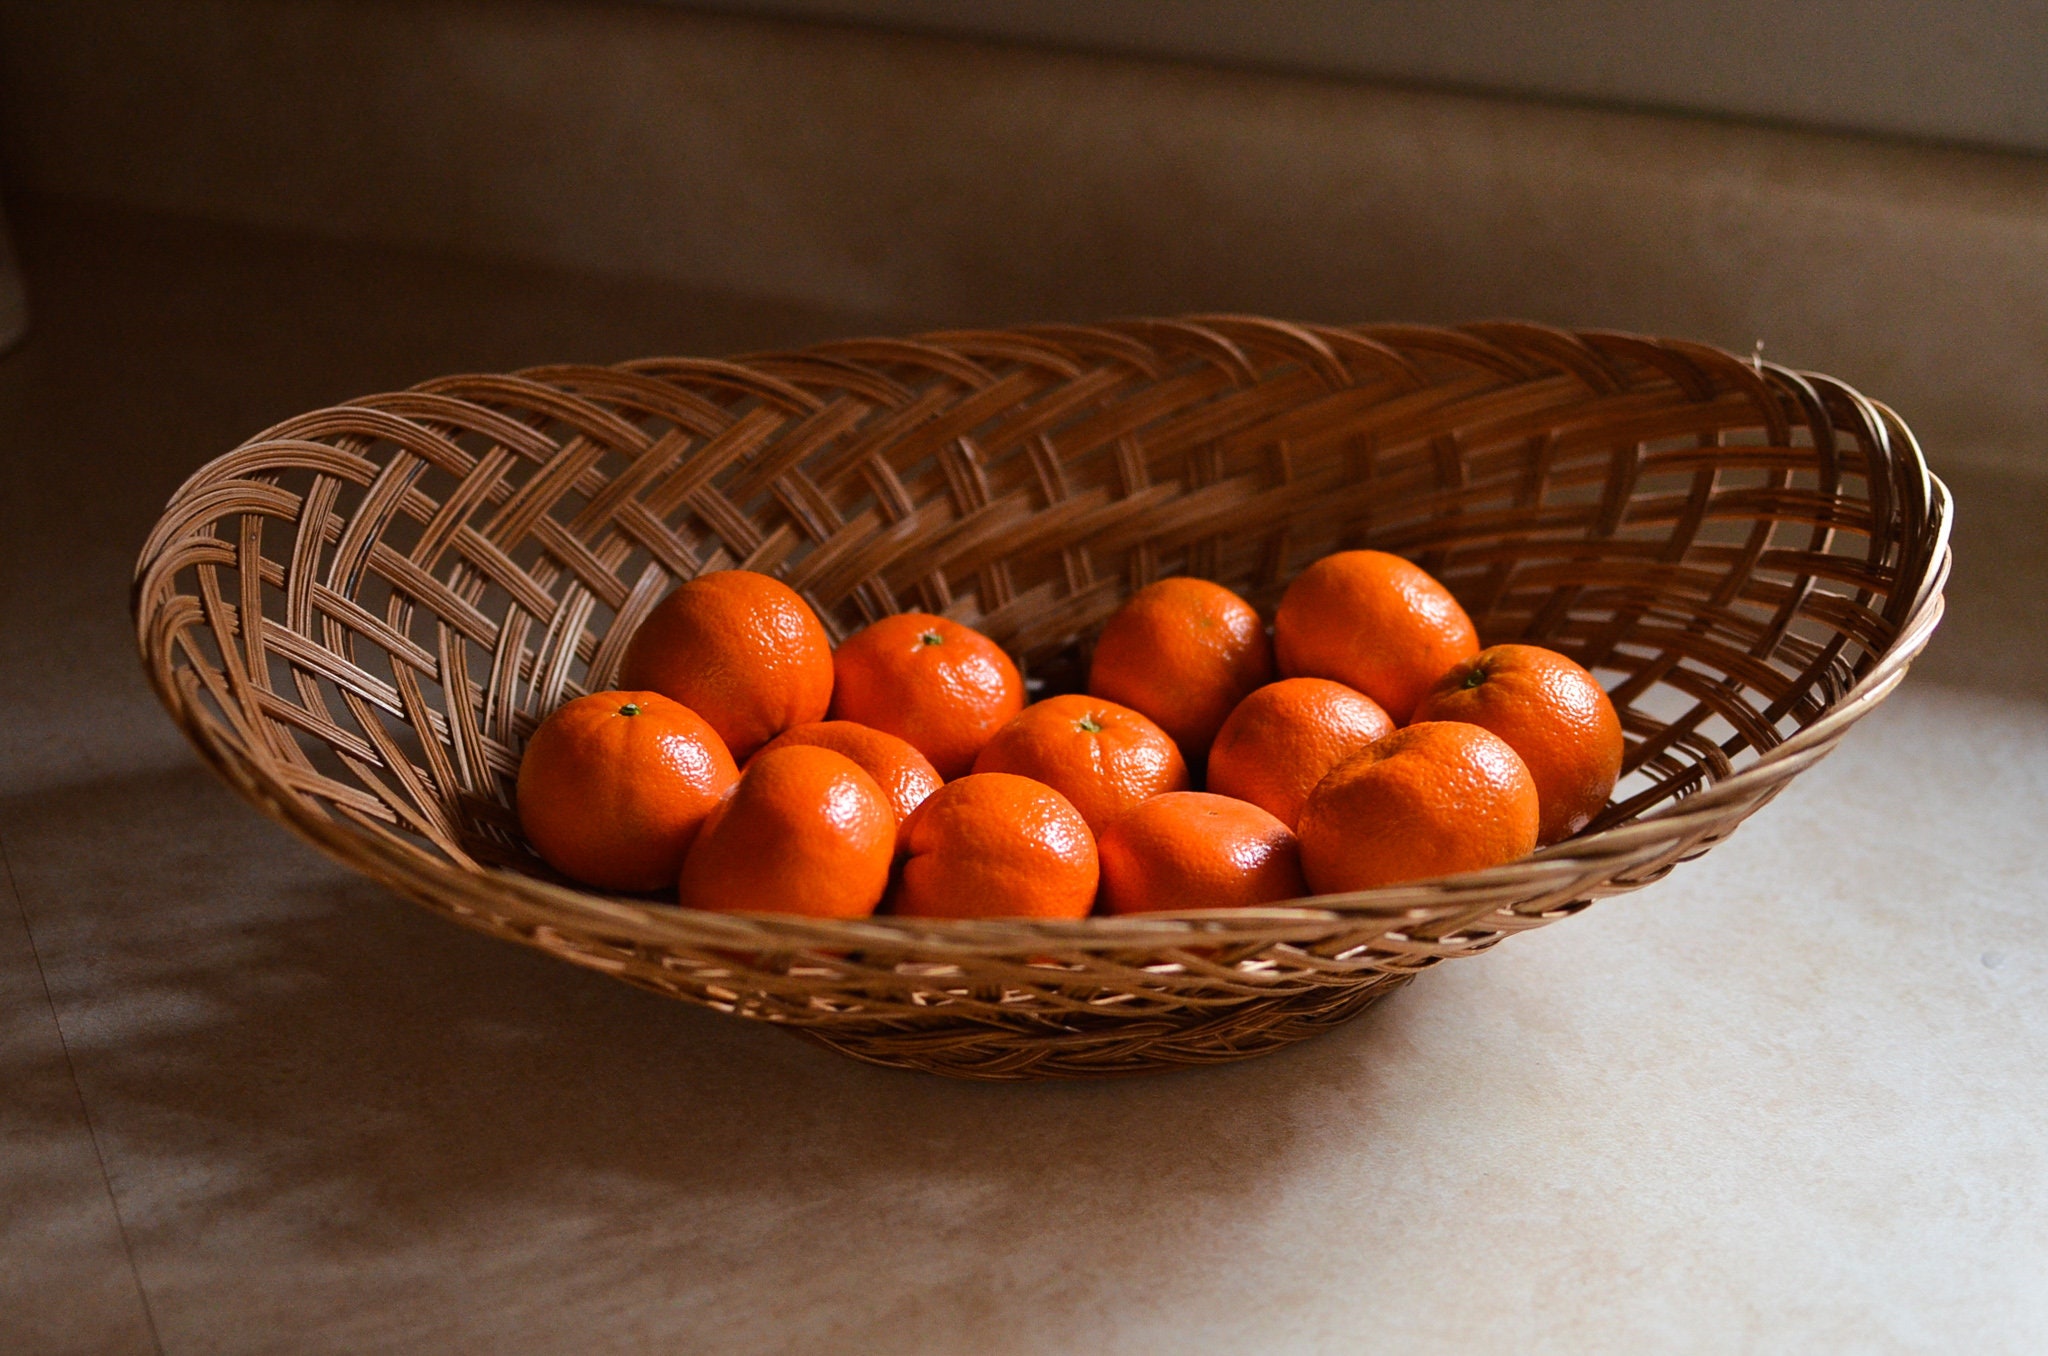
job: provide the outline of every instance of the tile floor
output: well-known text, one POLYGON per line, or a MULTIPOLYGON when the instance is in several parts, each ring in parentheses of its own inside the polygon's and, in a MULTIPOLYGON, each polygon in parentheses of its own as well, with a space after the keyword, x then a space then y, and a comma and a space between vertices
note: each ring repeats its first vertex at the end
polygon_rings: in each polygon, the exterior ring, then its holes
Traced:
POLYGON ((456 369, 796 342, 861 329, 870 319, 29 201, 12 203, 38 320, 29 345, 1 361, 0 851, 0 1349, 11 1352, 1180 1351, 1713 1351, 2042 1351, 2048 1336, 2048 634, 2047 477, 1980 467, 1952 477, 1961 507, 1952 619, 1903 692, 1729 843, 1656 887, 1430 975, 1347 1029, 1259 1062, 1114 1085, 979 1087, 875 1070, 450 927, 320 858, 233 798, 196 765, 140 680, 124 607, 133 552, 179 478, 268 421, 324 401, 456 369))

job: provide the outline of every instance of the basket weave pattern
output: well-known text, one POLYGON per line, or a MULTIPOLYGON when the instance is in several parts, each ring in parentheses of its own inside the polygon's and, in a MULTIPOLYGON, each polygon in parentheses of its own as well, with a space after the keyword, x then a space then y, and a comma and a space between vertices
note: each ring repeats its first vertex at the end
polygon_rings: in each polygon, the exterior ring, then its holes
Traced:
POLYGON ((1339 1023, 1419 971, 1647 883, 1724 837, 1891 690, 1938 620, 1947 565, 1948 499, 1897 416, 1840 383, 1680 342, 1512 325, 1338 328, 1206 317, 848 342, 724 361, 667 360, 447 378, 290 419, 205 467, 176 493, 138 562, 134 612, 149 679, 203 756, 233 787, 329 853, 457 921, 674 996, 783 1026, 875 1062, 992 1079, 1097 1075, 1244 1058, 1339 1023), (709 913, 585 892, 552 875, 522 844, 509 806, 522 742, 561 701, 610 685, 632 628, 678 580, 733 565, 776 573, 809 599, 836 638, 896 610, 936 610, 985 631, 1016 655, 1038 693, 1075 687, 1089 637, 1130 592, 1167 573, 1208 576, 1269 611, 1293 573, 1324 553, 1362 545, 1410 555, 1459 595, 1487 643, 1518 638, 1555 647, 1602 675, 1629 744, 1623 786, 1592 830, 1513 865, 1448 880, 1255 910, 1058 923, 817 920, 709 913))

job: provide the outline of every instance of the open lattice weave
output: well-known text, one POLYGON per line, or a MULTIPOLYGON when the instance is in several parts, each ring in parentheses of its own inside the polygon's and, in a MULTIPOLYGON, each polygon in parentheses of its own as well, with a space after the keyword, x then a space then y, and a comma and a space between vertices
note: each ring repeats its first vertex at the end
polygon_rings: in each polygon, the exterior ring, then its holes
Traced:
POLYGON ((1340 328, 1209 317, 846 342, 724 361, 664 360, 441 379, 288 420, 207 466, 176 493, 138 563, 134 610, 150 680, 208 762, 238 790, 334 856, 458 921, 662 992, 790 1028, 868 1060, 988 1078, 1094 1075, 1246 1057, 1338 1023, 1418 971, 1651 881, 1726 835, 1894 686, 1938 619, 1947 563, 1948 498, 1897 416, 1833 379, 1750 362, 1695 344, 1514 325, 1340 328), (1410 555, 1458 593, 1487 641, 1530 639, 1573 655, 1608 683, 1629 735, 1625 782, 1590 831, 1511 866, 1439 882, 1252 911, 1068 923, 828 922, 709 914, 583 892, 551 877, 521 844, 509 806, 522 742, 549 709, 610 682, 632 628, 679 579, 734 565, 777 573, 806 596, 837 636, 894 610, 937 610, 984 630, 1015 653, 1038 692, 1071 686, 1090 635, 1132 589, 1176 571, 1223 581, 1268 611, 1293 573, 1323 553, 1365 544, 1410 555))

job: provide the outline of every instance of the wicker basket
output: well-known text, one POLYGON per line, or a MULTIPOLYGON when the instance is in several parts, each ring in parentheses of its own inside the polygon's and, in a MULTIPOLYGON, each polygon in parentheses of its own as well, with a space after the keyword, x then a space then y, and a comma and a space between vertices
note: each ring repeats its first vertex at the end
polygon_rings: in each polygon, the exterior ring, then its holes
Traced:
POLYGON ((724 361, 664 360, 441 379, 288 420, 204 468, 177 492, 140 556, 133 605, 149 680, 208 763, 246 797, 336 858, 466 925, 721 1011, 778 1024, 863 1060, 989 1080, 1105 1075, 1250 1057, 1340 1023, 1421 970, 1652 881, 1730 833, 1895 687, 1941 616, 1950 502, 1897 416, 1836 380, 1743 360, 1697 344, 1521 325, 1319 327, 1231 316, 861 340, 724 361), (1253 910, 1056 923, 809 920, 705 913, 574 889, 531 857, 508 809, 521 746, 539 718, 568 697, 609 686, 632 628, 679 579, 734 565, 776 573, 806 595, 837 637, 894 610, 937 610, 986 631, 1016 654, 1037 694, 1074 686, 1092 633, 1134 588, 1177 571, 1224 581, 1268 612, 1294 571, 1326 552, 1367 544, 1414 557, 1459 594, 1486 641, 1532 639, 1576 657, 1609 685, 1629 739, 1623 786, 1591 830, 1510 866, 1435 882, 1253 910))

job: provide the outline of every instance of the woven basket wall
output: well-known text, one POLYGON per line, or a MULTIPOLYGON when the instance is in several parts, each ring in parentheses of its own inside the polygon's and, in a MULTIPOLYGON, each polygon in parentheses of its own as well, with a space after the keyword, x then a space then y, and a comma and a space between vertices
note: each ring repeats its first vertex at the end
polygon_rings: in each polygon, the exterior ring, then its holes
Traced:
POLYGON ((1206 317, 858 341, 725 361, 665 360, 441 379, 288 420, 202 469, 173 498, 138 563, 134 612, 150 681, 206 760, 239 791, 330 854, 461 923, 677 997, 782 1026, 874 1062, 991 1079, 1098 1075, 1242 1058, 1327 1029, 1426 968, 1649 882, 1723 838, 1895 686, 1940 616, 1949 502, 1897 416, 1842 384, 1686 343, 1515 325, 1338 328, 1206 317), (1609 685, 1628 736, 1624 784, 1592 830, 1514 865, 1433 883, 1248 911, 1054 924, 724 916, 587 893, 553 877, 521 843, 509 805, 521 746, 539 719, 565 699, 610 685, 631 629, 679 579, 734 565, 777 573, 809 599, 837 638, 895 610, 932 609, 984 630, 1016 654, 1036 695, 1077 686, 1090 636, 1130 591, 1172 572, 1212 577, 1269 611, 1293 573, 1324 553, 1361 545, 1410 555, 1456 591, 1487 641, 1529 639, 1573 655, 1609 685))

